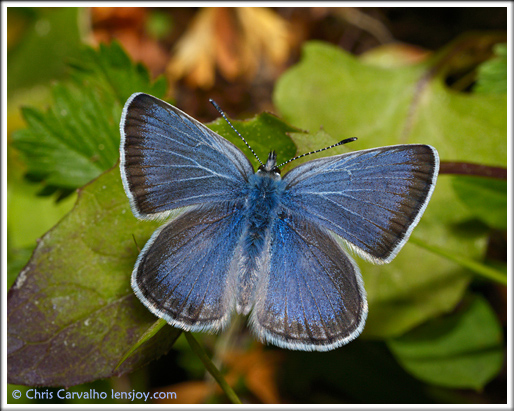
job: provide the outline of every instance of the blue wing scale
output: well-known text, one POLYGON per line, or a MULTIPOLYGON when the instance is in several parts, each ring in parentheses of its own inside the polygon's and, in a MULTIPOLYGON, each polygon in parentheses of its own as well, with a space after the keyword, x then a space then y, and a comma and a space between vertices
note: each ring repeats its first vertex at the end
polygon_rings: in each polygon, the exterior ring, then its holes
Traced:
POLYGON ((226 325, 234 306, 236 291, 235 286, 238 270, 238 246, 243 228, 244 220, 240 204, 225 202, 212 207, 202 205, 188 211, 157 230, 141 252, 132 275, 132 286, 136 294, 151 311, 171 324, 187 330, 219 330, 226 325))
POLYGON ((363 257, 375 263, 386 263, 391 261, 403 246, 421 217, 432 194, 438 173, 439 163, 437 152, 432 147, 425 145, 400 145, 373 149, 313 160, 296 167, 283 177, 287 185, 284 202, 289 209, 332 231, 342 238, 363 257))
POLYGON ((358 268, 327 231, 319 228, 284 208, 280 213, 270 233, 270 242, 268 247, 267 268, 261 275, 256 294, 256 301, 251 316, 251 323, 257 335, 263 340, 285 348, 292 349, 325 351, 330 350, 345 344, 359 335, 362 330, 367 314, 366 295, 358 268))
POLYGON ((236 198, 244 187, 253 171, 251 164, 241 151, 231 143, 181 111, 165 102, 143 93, 134 93, 125 104, 120 125, 121 136, 120 165, 123 183, 135 215, 142 219, 162 218, 168 216, 172 210, 203 203, 209 203, 236 198))

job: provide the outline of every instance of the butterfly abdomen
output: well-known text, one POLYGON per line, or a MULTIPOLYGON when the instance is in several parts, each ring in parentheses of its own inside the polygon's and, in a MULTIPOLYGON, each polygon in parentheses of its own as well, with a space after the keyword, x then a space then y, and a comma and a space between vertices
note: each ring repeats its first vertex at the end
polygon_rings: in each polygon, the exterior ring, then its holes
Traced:
POLYGON ((239 292, 237 306, 237 311, 244 314, 248 313, 253 303, 255 284, 259 269, 259 259, 263 254, 266 247, 266 243, 269 231, 276 216, 278 206, 280 203, 285 184, 279 179, 272 178, 269 174, 263 173, 256 173, 249 178, 249 190, 247 194, 246 205, 246 211, 247 221, 242 243, 243 262, 238 284, 238 288, 239 292))

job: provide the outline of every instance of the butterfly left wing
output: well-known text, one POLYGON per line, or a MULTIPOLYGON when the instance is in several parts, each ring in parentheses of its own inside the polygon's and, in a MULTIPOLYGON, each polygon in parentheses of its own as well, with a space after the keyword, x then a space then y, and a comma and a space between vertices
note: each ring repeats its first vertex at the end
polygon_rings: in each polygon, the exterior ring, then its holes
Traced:
POLYGON ((279 213, 271 230, 260 279, 256 289, 256 299, 251 316, 250 321, 255 332, 261 339, 287 349, 327 351, 342 346, 358 336, 362 330, 367 314, 367 305, 365 292, 359 269, 337 243, 331 234, 324 229, 283 208, 279 213))
POLYGON ((435 186, 439 167, 439 158, 436 150, 432 146, 412 144, 392 146, 360 151, 313 160, 300 165, 286 174, 283 179, 287 184, 283 203, 293 212, 332 231, 344 239, 363 257, 375 263, 386 263, 391 261, 403 246, 421 217, 429 201, 435 186))
POLYGON ((142 219, 147 219, 167 217, 172 210, 197 204, 217 202, 237 198, 246 185, 248 178, 253 172, 253 167, 243 153, 233 144, 177 108, 155 97, 142 93, 135 93, 126 102, 120 123, 121 142, 120 147, 120 168, 123 184, 135 216, 142 219))
POLYGON ((240 203, 222 202, 212 206, 202 205, 189 210, 156 231, 140 253, 132 275, 132 287, 139 298, 155 315, 164 319, 170 324, 186 330, 218 330, 228 323, 236 295, 235 284, 238 267, 239 242, 243 228, 244 219, 240 203))

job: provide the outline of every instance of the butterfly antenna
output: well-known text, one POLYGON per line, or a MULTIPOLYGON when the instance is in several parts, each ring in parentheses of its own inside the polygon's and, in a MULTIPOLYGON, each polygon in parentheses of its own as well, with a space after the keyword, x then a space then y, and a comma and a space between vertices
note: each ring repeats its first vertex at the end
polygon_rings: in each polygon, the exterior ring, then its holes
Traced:
POLYGON ((264 165, 257 155, 245 139, 236 129, 231 123, 223 111, 215 101, 211 99, 209 99, 210 102, 222 116, 224 119, 235 132, 243 141, 250 150, 252 153, 254 155, 261 165, 264 165))
POLYGON ((324 151, 356 140, 358 139, 356 137, 352 137, 343 140, 337 143, 330 146, 303 154, 295 157, 277 166, 279 168, 293 161, 306 156, 324 151))

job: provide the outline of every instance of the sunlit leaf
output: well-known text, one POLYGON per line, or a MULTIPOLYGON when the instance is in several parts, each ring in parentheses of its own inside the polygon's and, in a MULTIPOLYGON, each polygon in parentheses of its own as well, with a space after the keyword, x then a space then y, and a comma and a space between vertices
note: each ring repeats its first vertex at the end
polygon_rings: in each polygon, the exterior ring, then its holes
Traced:
POLYGON ((504 272, 500 269, 463 257, 453 252, 449 252, 442 248, 434 246, 420 240, 414 236, 411 236, 410 242, 428 250, 458 264, 462 267, 467 269, 475 274, 483 277, 489 280, 494 281, 502 285, 507 285, 507 277, 506 272, 504 272))
POLYGON ((22 108, 22 114, 29 128, 14 132, 15 147, 20 150, 28 166, 30 177, 35 180, 45 180, 46 184, 67 189, 79 187, 87 183, 115 164, 118 158, 119 134, 119 127, 115 118, 121 116, 121 105, 116 102, 111 93, 90 88, 80 89, 74 86, 55 85, 52 92, 55 103, 50 110, 44 113, 32 108, 22 108))

